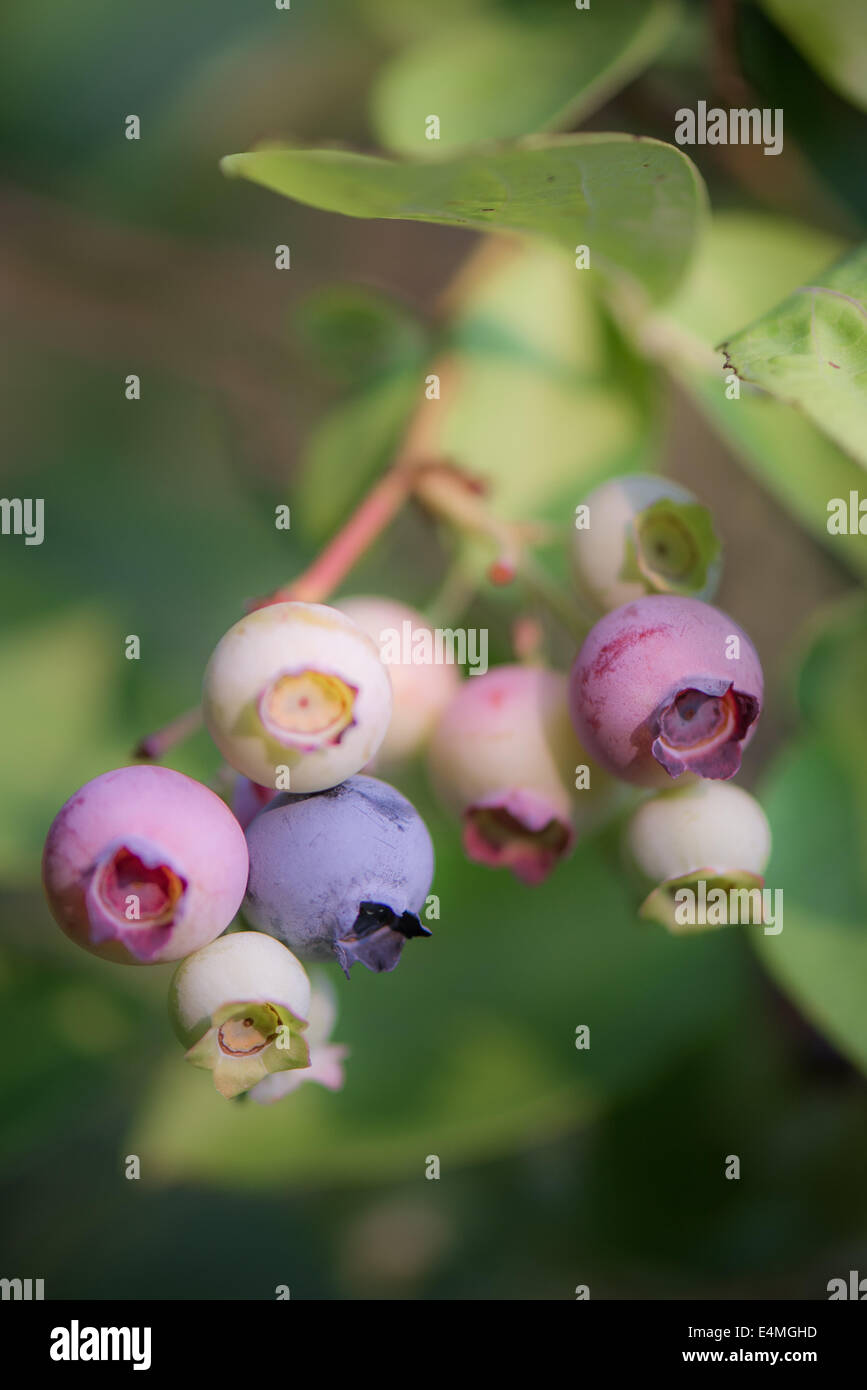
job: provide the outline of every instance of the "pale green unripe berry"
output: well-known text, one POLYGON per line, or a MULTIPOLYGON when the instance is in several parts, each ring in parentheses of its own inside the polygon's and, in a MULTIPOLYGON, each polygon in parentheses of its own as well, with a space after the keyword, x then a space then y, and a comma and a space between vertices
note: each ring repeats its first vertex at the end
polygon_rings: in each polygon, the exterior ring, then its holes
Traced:
POLYGON ((570 556, 572 571, 579 591, 595 612, 607 612, 648 594, 667 593, 707 600, 713 597, 719 581, 721 567, 719 543, 714 533, 710 514, 688 490, 666 478, 647 474, 634 474, 604 482, 585 499, 587 525, 574 527, 571 535, 570 556))
POLYGON ((256 610, 230 628, 213 651, 204 679, 203 708, 206 725, 228 764, 254 782, 278 790, 305 793, 330 788, 356 773, 372 759, 386 734, 392 709, 391 685, 375 644, 347 616, 326 605, 289 602, 272 604, 256 610))
POLYGON ((310 982, 302 965, 284 945, 269 935, 247 931, 227 934, 186 958, 176 969, 169 988, 169 1013, 177 1035, 188 1049, 187 1058, 193 1064, 213 1071, 216 1088, 229 1098, 245 1091, 273 1072, 309 1066, 309 1051, 301 1034, 307 1025, 311 994, 310 982))
POLYGON ((654 797, 641 805, 632 817, 627 830, 627 844, 634 861, 646 878, 655 883, 676 879, 700 870, 708 870, 720 875, 734 873, 763 874, 770 856, 771 831, 763 809, 748 792, 730 782, 703 780, 654 797))
POLYGON ((629 855, 649 888, 638 914, 675 932, 723 924, 730 919, 726 914, 718 920, 700 913, 691 915, 687 906, 695 894, 715 894, 717 900, 728 901, 732 892, 761 890, 771 849, 771 831, 760 804, 746 791, 726 781, 701 780, 655 796, 638 807, 626 829, 626 844, 629 855))

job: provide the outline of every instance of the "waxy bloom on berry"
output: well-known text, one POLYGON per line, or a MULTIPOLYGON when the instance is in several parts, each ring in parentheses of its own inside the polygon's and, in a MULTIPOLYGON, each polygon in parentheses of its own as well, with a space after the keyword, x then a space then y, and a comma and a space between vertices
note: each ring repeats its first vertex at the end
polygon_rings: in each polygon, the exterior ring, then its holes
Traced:
POLYGON ((588 496, 576 519, 571 541, 571 564, 578 588, 596 610, 604 613, 650 593, 669 593, 709 600, 715 593, 721 570, 721 548, 713 529, 710 513, 688 490, 665 478, 637 473, 605 482, 588 496))
POLYGON ((651 890, 640 909, 640 915, 674 930, 685 930, 677 925, 675 895, 680 888, 695 889, 700 879, 705 881, 706 890, 761 889, 771 848, 771 830, 761 806, 748 792, 728 782, 693 782, 652 797, 637 809, 626 828, 626 843, 630 858, 651 890))
POLYGON ((385 737, 374 759, 375 768, 387 769, 408 761, 424 747, 438 718, 454 695, 460 683, 459 667, 446 660, 437 661, 433 630, 423 615, 399 601, 378 597, 351 597, 340 601, 339 606, 375 643, 390 676, 393 698, 393 712, 385 737))
MULTIPOLYGON (((469 858, 492 867, 508 867, 527 884, 540 883, 574 843, 572 789, 577 768, 588 762, 569 722, 566 677, 549 669, 509 664, 464 681, 436 728, 428 753, 432 781, 442 801, 463 820, 463 846, 469 858)), ((576 805, 584 812, 590 807, 580 799, 595 796, 595 790, 579 791, 576 805)))
POLYGON ((305 1036, 310 1055, 310 1067, 270 1074, 257 1084, 250 1093, 252 1099, 261 1104, 270 1104, 291 1094, 306 1082, 314 1082, 332 1091, 341 1090, 344 1084, 343 1062, 349 1051, 346 1046, 331 1043, 330 1039, 337 1016, 336 994, 331 983, 322 972, 314 981, 309 1010, 309 1021, 305 1036))
POLYGON ((292 791, 309 792, 327 788, 354 774, 371 759, 385 736, 392 709, 391 686, 375 645, 347 616, 326 605, 286 602, 262 607, 236 623, 217 644, 205 674, 203 696, 204 719, 220 751, 232 767, 260 785, 276 787, 279 769, 287 768, 292 791))
POLYGON ((423 821, 411 804, 390 785, 368 776, 356 776, 329 790, 313 795, 280 794, 248 825, 247 834, 251 868, 243 915, 255 926, 285 941, 303 960, 337 961, 348 975, 356 961, 375 972, 394 970, 407 938, 432 935, 419 919, 431 884, 434 862, 432 842, 423 821))
POLYGON ((265 934, 244 931, 230 933, 186 958, 175 971, 169 990, 169 1012, 177 1035, 187 1049, 187 1058, 193 1065, 213 1071, 216 1089, 228 1099, 250 1089, 272 1074, 310 1066, 309 1048, 302 1034, 306 1028, 311 996, 310 982, 301 964, 282 944, 265 934))
POLYGON ((616 776, 641 785, 660 786, 688 771, 705 778, 728 779, 740 768, 742 747, 751 739, 761 709, 763 682, 759 658, 749 638, 724 612, 694 599, 658 594, 629 603, 602 618, 589 633, 577 657, 570 676, 570 705, 575 728, 590 755, 616 776))
POLYGON ((61 809, 50 829, 44 851, 43 876, 50 909, 63 930, 82 947, 109 960, 137 964, 174 961, 215 939, 230 924, 244 896, 248 867, 246 843, 240 826, 222 801, 206 787, 176 771, 157 766, 132 766, 103 774, 84 785, 61 809))

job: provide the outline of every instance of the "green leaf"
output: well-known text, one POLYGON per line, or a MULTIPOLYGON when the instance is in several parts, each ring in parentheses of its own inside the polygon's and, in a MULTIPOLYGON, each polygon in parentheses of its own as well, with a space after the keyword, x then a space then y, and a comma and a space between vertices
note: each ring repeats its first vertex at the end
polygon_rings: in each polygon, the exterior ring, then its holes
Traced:
POLYGON ((858 536, 830 536, 827 527, 829 497, 845 497, 864 483, 862 470, 796 408, 744 384, 739 399, 727 399, 727 373, 714 346, 739 323, 767 313, 795 284, 810 282, 822 265, 842 251, 840 242, 814 229, 760 214, 723 212, 713 218, 690 273, 671 302, 636 329, 642 342, 661 358, 756 477, 819 543, 860 577, 867 577, 867 550, 858 536))
POLYGON ((364 382, 387 374, 414 361, 421 363, 428 338, 425 327, 407 306, 384 292, 362 285, 334 285, 322 289, 310 296, 295 310, 292 320, 293 335, 301 351, 337 379, 351 383, 364 382))
MULTIPOLYGON (((864 982, 867 977, 867 896, 862 868, 865 845, 863 808, 859 811, 853 778, 816 735, 781 757, 763 790, 762 800, 773 828, 774 850, 766 878, 766 887, 782 889, 785 909, 783 930, 777 935, 754 934, 751 938, 766 967, 814 1024, 851 1060, 867 1071, 867 1011, 864 1006, 864 982)), ((829 721, 835 717, 833 708, 826 713, 829 721)))
POLYGON ((760 0, 763 7, 771 18, 833 89, 863 109, 867 108, 867 9, 861 0, 777 0, 760 0))
POLYGON ((437 15, 437 28, 400 53, 384 70, 372 94, 373 124, 382 144, 396 151, 420 156, 442 155, 477 141, 511 139, 533 132, 566 127, 579 121, 644 68, 654 57, 670 35, 679 8, 668 0, 622 0, 591 15, 569 6, 547 11, 537 5, 531 12, 511 13, 499 9, 444 26, 437 15), (424 125, 429 114, 436 114, 440 121, 439 141, 428 140, 424 125))
POLYGON ((272 148, 224 157, 220 165, 227 175, 247 178, 303 203, 353 217, 415 220, 501 232, 542 236, 574 254, 575 245, 589 245, 592 265, 608 278, 625 277, 652 299, 661 299, 675 288, 691 256, 704 218, 705 188, 693 163, 677 148, 649 138, 614 134, 589 135, 531 137, 514 144, 433 161, 402 163, 334 149, 272 148))
POLYGON ((827 528, 829 498, 847 498, 852 490, 864 489, 864 472, 793 407, 768 397, 742 393, 740 400, 726 400, 722 376, 715 380, 697 374, 691 379, 683 378, 707 416, 747 465, 753 475, 828 553, 863 580, 867 579, 867 547, 859 534, 830 535, 827 528))
POLYGON ((797 405, 812 421, 863 464, 867 465, 867 296, 867 242, 825 274, 797 288, 786 300, 757 322, 732 337, 724 345, 729 360, 742 379, 756 384, 779 398, 797 405))
POLYGON ((867 728, 864 717, 867 682, 867 604, 860 595, 820 612, 813 618, 795 689, 808 730, 798 746, 781 757, 771 773, 762 800, 772 825, 774 848, 766 885, 784 889, 785 929, 776 937, 754 938, 764 962, 807 1014, 845 1054, 867 1071, 867 1012, 864 1007, 864 981, 867 976, 867 728))
POLYGON ((864 720, 865 696, 867 689, 867 604, 860 593, 818 612, 809 632, 809 647, 801 664, 796 685, 799 707, 824 745, 851 777, 855 796, 860 807, 867 842, 867 725, 864 720))
POLYGON ((678 326, 701 346, 715 368, 720 362, 715 345, 738 330, 743 324, 768 312, 797 285, 811 281, 829 263, 845 251, 845 243, 810 226, 763 213, 724 211, 713 214, 689 273, 663 312, 664 322, 678 326))

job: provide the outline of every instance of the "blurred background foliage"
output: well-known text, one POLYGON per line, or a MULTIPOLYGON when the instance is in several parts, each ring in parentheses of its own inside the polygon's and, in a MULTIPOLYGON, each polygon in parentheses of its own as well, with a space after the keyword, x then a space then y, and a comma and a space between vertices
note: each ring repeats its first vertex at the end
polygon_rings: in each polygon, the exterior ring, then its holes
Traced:
MULTIPOLYGON (((9 350, 1 383, 3 495, 46 498, 45 544, 0 540, 2 1008, 9 1039, 0 1064, 5 1275, 45 1277, 48 1297, 268 1298, 281 1283, 296 1297, 569 1298, 580 1282, 596 1297, 824 1297, 827 1280, 863 1263, 867 948, 864 537, 827 535, 827 500, 862 486, 863 470, 844 446, 864 427, 863 398, 841 434, 822 404, 810 413, 752 388, 726 401, 717 344, 764 317, 858 242, 867 210, 863 165, 867 39, 858 0, 594 4, 585 14, 555 0, 295 0, 287 13, 265 4, 7 0, 0 23, 0 313, 9 350), (586 839, 543 888, 531 889, 462 861, 456 830, 433 805, 421 768, 400 780, 432 824, 442 916, 433 941, 410 950, 394 976, 339 979, 338 1039, 352 1048, 342 1095, 309 1086, 276 1107, 226 1103, 181 1059, 164 1018, 168 968, 125 970, 83 956, 54 928, 37 888, 40 845, 55 810, 81 782, 125 760, 139 736, 195 703, 206 655, 244 603, 299 571, 384 465, 416 434, 425 371, 442 369, 446 389, 431 446, 488 479, 503 514, 563 521, 594 482, 633 467, 671 472, 712 505, 727 552, 721 602, 754 636, 769 678, 766 711, 741 779, 762 794, 776 837, 768 884, 785 889, 785 931, 769 938, 748 927, 677 942, 637 923, 613 827, 586 839), (266 142, 343 144, 431 164, 482 141, 574 129, 673 138, 676 109, 698 102, 785 108, 785 152, 772 159, 750 145, 692 148, 714 208, 679 287, 637 317, 550 245, 489 239, 462 228, 342 218, 221 176, 219 158, 266 142), (439 147, 419 138, 429 111, 444 120, 439 147), (274 270, 274 247, 291 244, 291 272, 274 270), (290 502, 291 531, 274 529, 274 506, 290 502), (129 372, 142 376, 141 401, 123 399, 129 372), (722 1178, 730 1153, 741 1155, 741 1182, 722 1178), (141 141, 123 138, 127 114, 141 116, 141 141), (426 1155, 440 1155, 441 1181, 424 1180, 426 1155), (123 659, 128 633, 141 637, 141 661, 123 659), (123 1177, 130 1153, 141 1156, 141 1181, 123 1177), (574 1048, 578 1025, 591 1027, 590 1051, 574 1048)), ((430 603, 454 554, 454 542, 411 509, 360 566, 348 588, 430 603)), ((493 658, 507 659, 514 596, 480 585, 463 621, 490 628, 493 658)), ((201 733, 173 755, 171 764, 216 786, 218 758, 201 733)), ((565 667, 573 650, 551 626, 550 656, 565 667)))

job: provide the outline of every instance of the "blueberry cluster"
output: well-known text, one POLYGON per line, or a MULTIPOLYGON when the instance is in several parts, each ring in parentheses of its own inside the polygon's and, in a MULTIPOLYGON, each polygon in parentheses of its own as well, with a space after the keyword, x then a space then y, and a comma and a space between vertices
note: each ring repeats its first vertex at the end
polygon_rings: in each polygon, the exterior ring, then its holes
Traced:
POLYGON ((539 884, 571 849, 576 836, 618 804, 617 782, 655 790, 634 812, 626 833, 628 852, 649 888, 641 913, 672 927, 672 889, 703 875, 731 883, 760 884, 771 843, 763 812, 746 792, 724 785, 737 771, 761 710, 762 672, 754 646, 732 620, 708 603, 720 574, 719 547, 706 511, 683 489, 656 478, 634 476, 607 484, 589 497, 572 542, 573 573, 584 602, 597 616, 568 677, 535 662, 503 665, 462 680, 454 666, 385 659, 383 633, 428 628, 423 616, 392 599, 356 598, 339 607, 291 601, 266 603, 235 624, 218 643, 205 672, 202 709, 207 727, 233 774, 232 809, 207 787, 163 766, 131 766, 97 776, 70 798, 51 825, 44 853, 44 883, 53 915, 73 941, 108 960, 137 964, 179 962, 169 991, 172 1020, 191 1062, 211 1070, 220 1094, 274 1100, 294 1089, 300 1072, 333 1088, 341 1084, 342 1050, 328 1042, 335 1006, 327 984, 312 990, 303 962, 392 971, 407 941, 432 934, 423 919, 435 867, 432 842, 420 815, 398 790, 369 773, 398 765, 427 748, 431 780, 441 800, 461 822, 465 853, 479 864, 510 869, 524 884, 539 884), (240 909, 249 929, 229 931, 240 909))
MULTIPOLYGON (((275 1099, 291 1090, 282 1074, 302 1070, 325 1085, 340 1085, 340 1050, 327 1044, 334 1007, 326 984, 313 993, 303 962, 337 961, 347 974, 359 962, 374 972, 393 970, 408 939, 431 935, 420 919, 433 878, 433 847, 424 822, 406 798, 381 779, 355 775, 370 763, 386 739, 392 715, 392 682, 374 641, 348 615, 325 605, 285 602, 260 608, 235 624, 217 645, 204 676, 203 711, 209 730, 236 777, 232 812, 217 794, 183 774, 160 766, 131 766, 100 775, 73 795, 52 822, 44 852, 44 883, 50 907, 61 928, 82 947, 115 963, 148 964, 179 961, 170 989, 170 1012, 191 1063, 212 1070, 218 1091, 229 1097, 251 1090, 259 1100, 275 1099), (227 931, 240 909, 254 931, 227 931)), ((426 723, 415 718, 419 738, 426 723)))

